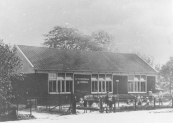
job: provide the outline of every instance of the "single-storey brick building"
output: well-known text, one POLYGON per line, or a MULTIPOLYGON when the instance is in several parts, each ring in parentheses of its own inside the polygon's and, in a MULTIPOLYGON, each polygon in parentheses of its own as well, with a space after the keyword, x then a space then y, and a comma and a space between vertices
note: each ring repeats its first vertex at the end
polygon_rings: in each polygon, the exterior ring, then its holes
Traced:
POLYGON ((156 71, 145 62, 141 58, 135 54, 115 53, 108 52, 90 51, 69 50, 48 48, 42 47, 28 46, 20 45, 16 45, 17 49, 17 54, 22 60, 23 67, 19 71, 26 75, 25 79, 26 83, 25 90, 27 92, 32 96, 41 96, 39 97, 48 96, 56 97, 60 94, 66 96, 70 95, 71 91, 76 95, 82 93, 93 94, 104 94, 108 91, 113 94, 147 94, 149 90, 155 91, 156 71))

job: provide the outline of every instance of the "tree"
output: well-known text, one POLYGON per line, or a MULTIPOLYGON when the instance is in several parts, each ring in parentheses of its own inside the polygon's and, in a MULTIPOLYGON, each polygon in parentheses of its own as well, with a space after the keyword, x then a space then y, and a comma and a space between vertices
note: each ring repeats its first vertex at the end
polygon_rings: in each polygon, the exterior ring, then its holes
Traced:
MULTIPOLYGON (((16 55, 16 48, 14 47, 9 46, 11 45, 4 44, 2 40, 0 42, 0 99, 1 101, 5 101, 11 98, 12 96, 13 98, 12 90, 12 86, 11 82, 12 83, 11 79, 14 78, 18 78, 16 77, 20 76, 14 73, 21 67, 21 60, 16 55)), ((2 102, 1 103, 2 105, 2 102)))
POLYGON ((159 73, 163 78, 165 82, 169 82, 170 84, 170 95, 171 93, 172 86, 173 80, 173 57, 170 57, 170 59, 166 64, 162 66, 160 72, 159 73))
POLYGON ((59 26, 55 26, 53 30, 49 31, 49 33, 44 35, 46 38, 44 44, 45 46, 61 49, 85 49, 86 46, 85 46, 90 39, 90 38, 85 35, 84 35, 81 33, 76 29, 64 27, 59 26))
POLYGON ((112 40, 112 38, 109 34, 104 31, 93 32, 91 36, 90 35, 86 35, 80 32, 76 29, 64 27, 59 26, 55 26, 53 30, 49 31, 49 33, 44 35, 46 38, 45 37, 45 41, 43 44, 46 46, 61 49, 72 49, 83 50, 87 50, 100 51, 107 50, 109 45, 112 40))
POLYGON ((112 35, 109 34, 103 30, 99 30, 99 31, 94 32, 91 34, 93 42, 95 42, 98 46, 102 47, 102 50, 108 51, 109 49, 109 47, 113 40, 114 39, 112 35))

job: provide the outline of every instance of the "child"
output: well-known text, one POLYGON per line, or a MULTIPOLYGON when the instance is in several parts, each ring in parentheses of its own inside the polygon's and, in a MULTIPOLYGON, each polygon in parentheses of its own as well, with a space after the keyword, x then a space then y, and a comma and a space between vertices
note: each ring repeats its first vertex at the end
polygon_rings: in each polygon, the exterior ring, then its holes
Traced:
POLYGON ((150 101, 148 97, 145 99, 147 100, 145 106, 146 109, 149 105, 150 101))
POLYGON ((87 106, 87 100, 85 95, 84 98, 84 103, 83 104, 85 109, 84 110, 84 114, 86 112, 87 114, 87 108, 86 110, 87 106))
POLYGON ((79 104, 80 102, 80 107, 83 107, 83 102, 84 104, 83 98, 80 98, 79 104))
POLYGON ((162 91, 160 91, 158 96, 159 100, 159 106, 162 105, 163 105, 162 99, 163 97, 162 91))

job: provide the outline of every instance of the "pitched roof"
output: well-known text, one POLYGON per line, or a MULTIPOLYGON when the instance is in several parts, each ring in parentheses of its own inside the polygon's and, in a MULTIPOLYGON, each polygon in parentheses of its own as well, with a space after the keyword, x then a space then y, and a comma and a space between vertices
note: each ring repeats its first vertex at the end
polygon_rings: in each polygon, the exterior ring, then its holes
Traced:
POLYGON ((41 70, 49 70, 70 71, 82 71, 103 72, 114 72, 133 73, 156 73, 156 71, 152 68, 139 57, 135 54, 131 54, 117 53, 88 51, 70 50, 66 50, 62 49, 60 50, 51 48, 41 47, 30 46, 18 45, 18 46, 23 53, 32 64, 34 67, 34 69, 41 70))

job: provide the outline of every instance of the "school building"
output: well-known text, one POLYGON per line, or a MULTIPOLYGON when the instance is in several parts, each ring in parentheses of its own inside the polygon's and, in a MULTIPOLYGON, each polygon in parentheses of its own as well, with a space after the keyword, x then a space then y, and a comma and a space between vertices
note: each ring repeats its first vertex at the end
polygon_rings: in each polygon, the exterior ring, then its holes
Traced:
POLYGON ((96 95, 105 94, 108 90, 110 94, 146 94, 150 91, 155 91, 155 85, 157 72, 150 66, 138 56, 136 54, 118 53, 105 52, 95 51, 85 51, 75 50, 57 49, 42 47, 28 46, 20 45, 16 45, 17 50, 17 54, 22 60, 23 66, 18 72, 24 73, 25 76, 24 85, 21 85, 21 89, 31 96, 43 97, 48 96, 55 97, 60 94, 65 97, 69 96, 71 92, 77 95, 83 94, 83 93, 87 94, 96 95))

